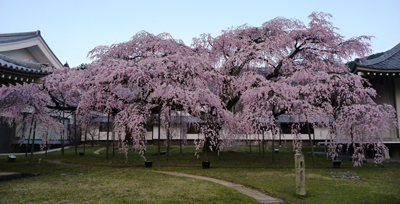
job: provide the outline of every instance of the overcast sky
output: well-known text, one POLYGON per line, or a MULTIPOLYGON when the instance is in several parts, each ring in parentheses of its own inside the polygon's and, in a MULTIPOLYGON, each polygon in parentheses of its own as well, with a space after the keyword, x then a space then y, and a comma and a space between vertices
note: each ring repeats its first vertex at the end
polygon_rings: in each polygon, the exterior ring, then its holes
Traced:
POLYGON ((212 0, 196 1, 192 0, 182 1, 175 0, 163 1, 150 0, 132 1, 71 0, 67 1, 51 0, 47 1, 41 0, 0 0, 0 33, 26 32, 40 30, 43 38, 62 63, 68 62, 71 67, 90 62, 86 58, 88 51, 99 45, 107 45, 128 41, 135 33, 144 30, 154 34, 165 32, 169 33, 175 38, 183 40, 187 45, 191 45, 191 39, 203 33, 210 33, 214 37, 220 34, 221 30, 234 26, 246 24, 257 26, 276 17, 295 18, 308 24, 308 15, 315 11, 330 13, 334 16, 331 20, 336 27, 340 28, 339 33, 347 38, 363 35, 373 35, 372 48, 374 53, 386 51, 400 43, 400 0, 382 0, 378 1, 366 0, 339 0, 329 1, 315 0, 300 1, 296 0, 290 1, 255 1, 251 0, 241 1, 228 0, 224 1, 212 0))

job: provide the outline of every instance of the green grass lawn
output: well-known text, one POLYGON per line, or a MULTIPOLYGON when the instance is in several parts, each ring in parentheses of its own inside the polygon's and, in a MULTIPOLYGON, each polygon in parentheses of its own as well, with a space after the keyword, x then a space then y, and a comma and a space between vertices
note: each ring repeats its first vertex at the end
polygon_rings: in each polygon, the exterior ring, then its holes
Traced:
MULTIPOLYGON (((273 163, 270 150, 266 151, 264 156, 260 155, 257 148, 253 146, 251 153, 248 147, 225 149, 219 154, 208 154, 207 159, 211 161, 211 169, 203 169, 200 164, 204 159, 203 152, 196 158, 194 147, 184 147, 182 155, 178 146, 172 147, 168 167, 165 154, 160 157, 150 155, 157 152, 157 146, 147 146, 146 159, 153 162, 153 168, 145 168, 143 159, 136 153, 129 153, 127 165, 124 162, 126 158, 124 153, 117 153, 112 157, 111 147, 108 160, 104 149, 99 156, 92 152, 105 147, 92 147, 86 148, 85 156, 75 156, 73 149, 67 151, 63 157, 60 152, 46 155, 34 155, 35 164, 29 165, 29 158, 25 159, 24 156, 17 156, 16 162, 8 163, 6 156, 0 156, 0 172, 15 172, 38 173, 47 174, 38 177, 0 182, 0 203, 73 203, 81 201, 85 203, 233 203, 257 203, 257 201, 241 194, 234 190, 224 186, 205 181, 166 175, 142 170, 157 170, 179 172, 216 178, 244 185, 258 190, 291 203, 400 203, 400 164, 387 164, 381 165, 363 164, 361 168, 354 168, 351 162, 342 160, 342 168, 332 168, 331 160, 323 156, 316 156, 316 165, 312 164, 311 154, 304 150, 306 167, 306 197, 300 197, 295 194, 294 153, 291 148, 280 148, 280 152, 275 154, 273 163), (332 177, 338 173, 347 172, 363 179, 357 180, 332 177), (59 161, 64 164, 54 164, 43 161, 59 161), (40 157, 42 162, 38 163, 40 157)), ((80 153, 84 149, 79 147, 80 153)), ((164 146, 161 151, 166 151, 164 146)))

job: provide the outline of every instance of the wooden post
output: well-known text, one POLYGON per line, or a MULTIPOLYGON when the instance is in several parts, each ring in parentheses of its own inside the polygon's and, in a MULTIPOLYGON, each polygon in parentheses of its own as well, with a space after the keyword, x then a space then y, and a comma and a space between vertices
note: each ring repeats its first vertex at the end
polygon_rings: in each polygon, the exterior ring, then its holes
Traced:
POLYGON ((301 153, 296 153, 295 156, 295 169, 296 175, 296 194, 303 196, 307 195, 306 194, 305 183, 305 166, 304 155, 301 153))

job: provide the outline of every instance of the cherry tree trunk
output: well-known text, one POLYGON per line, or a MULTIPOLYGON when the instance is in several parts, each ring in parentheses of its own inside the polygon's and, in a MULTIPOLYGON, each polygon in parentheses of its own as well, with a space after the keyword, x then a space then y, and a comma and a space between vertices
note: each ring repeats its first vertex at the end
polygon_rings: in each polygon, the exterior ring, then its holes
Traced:
POLYGON ((249 142, 250 154, 252 152, 251 148, 252 146, 252 142, 250 134, 249 136, 248 134, 249 142))
POLYGON ((265 146, 264 148, 265 144, 265 140, 264 136, 265 138, 264 131, 263 129, 262 131, 262 155, 264 158, 265 152, 265 146))
POLYGON ((258 150, 260 156, 261 154, 261 143, 260 139, 259 134, 257 134, 258 136, 258 142, 259 152, 258 150))
POLYGON ((83 151, 85 154, 85 150, 87 139, 87 127, 86 125, 85 132, 85 136, 84 147, 83 151))
POLYGON ((217 153, 220 148, 219 145, 220 140, 219 139, 215 137, 215 138, 206 137, 203 148, 203 153, 207 153, 208 152, 213 153, 211 152, 217 153))
POLYGON ((274 137, 272 134, 272 163, 274 163, 275 150, 274 147, 274 137))
POLYGON ((160 132, 161 127, 160 116, 160 112, 158 115, 158 160, 160 160, 160 146, 161 146, 160 142, 160 138, 161 130, 160 132))
POLYGON ((74 136, 75 135, 74 139, 75 137, 74 141, 75 139, 75 155, 77 155, 77 148, 78 144, 77 135, 77 130, 76 117, 76 113, 74 113, 74 134, 75 132, 74 136))
POLYGON ((36 122, 35 120, 33 131, 33 136, 31 148, 30 163, 31 165, 33 162, 33 157, 34 145, 35 141, 36 129, 36 122))
POLYGON ((110 115, 108 112, 107 123, 107 132, 106 147, 106 157, 108 160, 108 156, 109 142, 108 144, 109 140, 109 125, 110 119, 110 115))
POLYGON ((33 119, 32 117, 29 133, 28 140, 26 146, 25 158, 27 158, 28 149, 29 147, 30 140, 32 133, 33 123, 33 119))
POLYGON ((113 148, 113 152, 112 150, 113 154, 113 158, 115 155, 115 133, 113 130, 112 134, 112 138, 113 142, 112 140, 113 147, 112 145, 113 148))
POLYGON ((66 112, 62 111, 62 123, 64 127, 63 126, 63 131, 61 137, 61 148, 62 156, 64 156, 64 148, 65 142, 64 144, 65 140, 65 113, 66 112))
POLYGON ((312 157, 313 161, 313 165, 315 165, 315 158, 314 151, 314 147, 312 143, 311 134, 310 127, 308 122, 306 122, 308 133, 310 146, 311 146, 312 157))
POLYGON ((167 150, 166 154, 167 158, 167 166, 169 166, 169 156, 170 142, 170 129, 168 126, 167 133, 167 150))
MULTIPOLYGON (((182 127, 180 127, 180 154, 182 154, 182 127)), ((182 124, 181 123, 181 125, 182 125, 182 124)))
MULTIPOLYGON (((46 139, 46 147, 45 152, 45 156, 47 156, 48 150, 48 143, 46 139)), ((48 135, 48 137, 49 137, 49 136, 48 135)))

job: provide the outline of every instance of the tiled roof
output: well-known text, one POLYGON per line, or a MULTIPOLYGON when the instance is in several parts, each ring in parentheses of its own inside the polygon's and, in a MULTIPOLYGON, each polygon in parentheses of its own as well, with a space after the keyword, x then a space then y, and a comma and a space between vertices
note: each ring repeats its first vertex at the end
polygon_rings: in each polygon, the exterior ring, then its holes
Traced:
POLYGON ((14 33, 0 34, 0 43, 4 43, 13 42, 24 40, 37 37, 40 36, 40 31, 36 31, 34 32, 30 32, 18 33, 14 33))
POLYGON ((48 64, 32 62, 24 61, 12 58, 2 54, 0 54, 0 69, 12 70, 13 71, 25 73, 42 75, 46 75, 52 73, 41 69, 48 66, 48 64))
MULTIPOLYGON (((0 34, 0 47, 2 43, 3 44, 11 43, 15 42, 19 43, 20 41, 23 42, 26 40, 31 39, 37 38, 40 39, 41 42, 43 42, 45 47, 47 47, 50 52, 51 53, 48 54, 53 55, 49 58, 51 66, 53 66, 57 68, 61 68, 62 67, 62 63, 60 61, 47 44, 42 37, 41 34, 40 30, 36 30, 38 31, 28 32, 14 33, 10 33, 0 34), (53 56, 55 61, 51 62, 50 58, 52 58, 53 56)), ((44 50, 41 51, 45 52, 44 50)))
POLYGON ((395 70, 400 69, 400 43, 391 49, 383 53, 383 54, 376 58, 370 59, 357 59, 355 60, 356 66, 361 67, 377 69, 386 70, 395 70))

